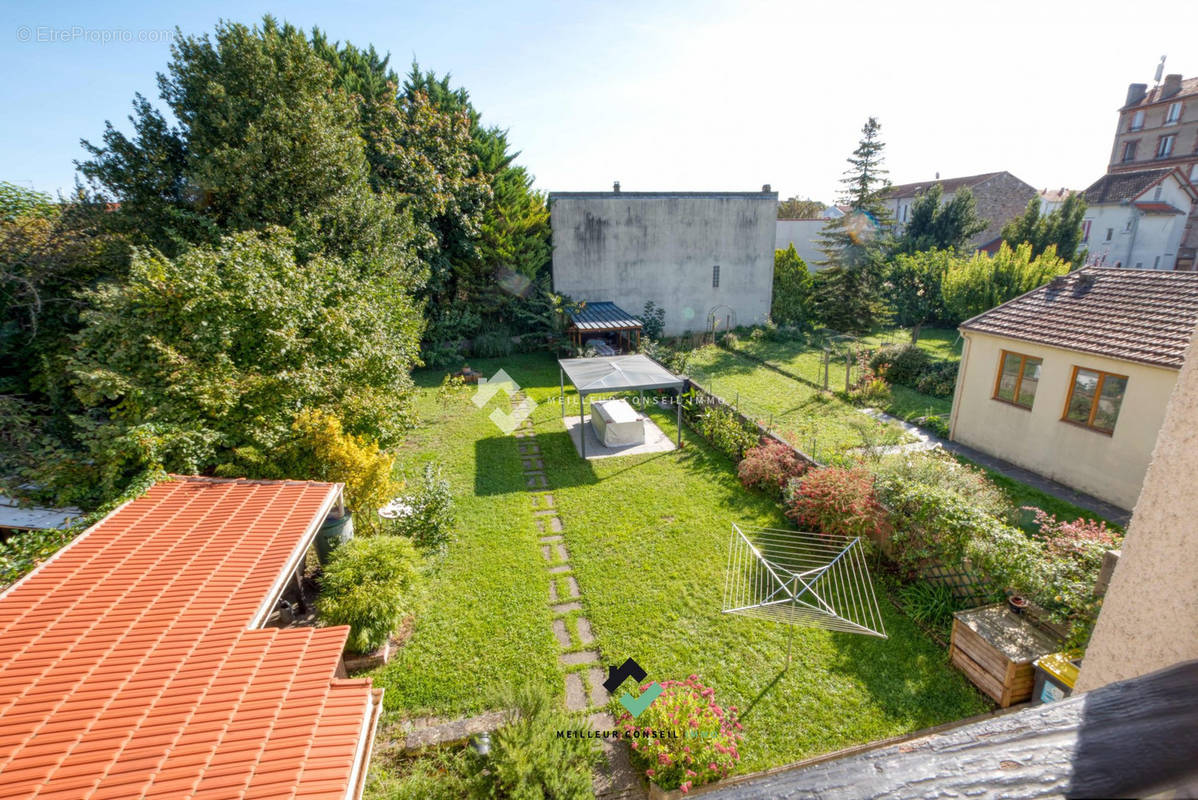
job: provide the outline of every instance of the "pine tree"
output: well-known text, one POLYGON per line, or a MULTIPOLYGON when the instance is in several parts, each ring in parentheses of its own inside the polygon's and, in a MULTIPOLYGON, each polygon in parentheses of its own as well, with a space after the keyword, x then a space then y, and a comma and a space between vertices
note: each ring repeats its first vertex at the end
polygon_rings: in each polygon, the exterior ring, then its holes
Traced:
POLYGON ((885 311, 879 295, 889 231, 892 221, 882 195, 889 184, 882 164, 884 144, 880 138, 880 124, 871 116, 864 126, 859 144, 848 159, 849 168, 844 173, 842 203, 852 207, 847 215, 829 221, 822 231, 819 246, 825 256, 824 269, 817 274, 814 295, 815 310, 824 325, 841 331, 866 332, 881 322, 885 311))

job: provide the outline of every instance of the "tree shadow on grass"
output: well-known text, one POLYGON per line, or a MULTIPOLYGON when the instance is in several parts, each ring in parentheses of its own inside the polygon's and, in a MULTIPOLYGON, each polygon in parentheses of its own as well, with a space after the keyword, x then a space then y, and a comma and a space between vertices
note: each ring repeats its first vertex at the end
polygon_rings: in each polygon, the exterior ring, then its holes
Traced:
POLYGON ((475 440, 475 482, 474 493, 478 496, 489 496, 523 492, 547 491, 556 488, 593 484, 599 480, 590 464, 576 455, 566 433, 562 432, 547 432, 523 439, 508 435, 499 435, 475 440), (536 443, 539 454, 521 455, 518 442, 536 443), (542 469, 537 470, 534 462, 530 461, 528 469, 542 474, 525 475, 525 459, 539 459, 542 469), (563 443, 569 450, 569 459, 561 457, 563 443))

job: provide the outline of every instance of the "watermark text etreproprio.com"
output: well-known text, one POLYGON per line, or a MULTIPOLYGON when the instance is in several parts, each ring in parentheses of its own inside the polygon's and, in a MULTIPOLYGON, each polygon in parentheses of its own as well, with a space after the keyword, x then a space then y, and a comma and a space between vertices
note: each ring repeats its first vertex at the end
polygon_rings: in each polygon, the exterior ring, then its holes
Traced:
POLYGON ((80 26, 21 25, 15 31, 17 41, 33 43, 60 43, 81 42, 97 44, 124 43, 153 43, 169 41, 173 35, 173 30, 161 29, 91 28, 80 26))

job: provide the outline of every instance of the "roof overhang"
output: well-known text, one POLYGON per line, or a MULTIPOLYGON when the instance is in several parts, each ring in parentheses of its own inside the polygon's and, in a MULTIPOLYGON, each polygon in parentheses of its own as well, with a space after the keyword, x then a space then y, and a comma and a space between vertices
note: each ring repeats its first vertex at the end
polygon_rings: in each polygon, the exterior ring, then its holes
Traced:
POLYGON ((558 364, 580 395, 628 391, 664 389, 682 390, 686 382, 683 378, 672 373, 659 363, 643 354, 587 358, 560 359, 558 364))

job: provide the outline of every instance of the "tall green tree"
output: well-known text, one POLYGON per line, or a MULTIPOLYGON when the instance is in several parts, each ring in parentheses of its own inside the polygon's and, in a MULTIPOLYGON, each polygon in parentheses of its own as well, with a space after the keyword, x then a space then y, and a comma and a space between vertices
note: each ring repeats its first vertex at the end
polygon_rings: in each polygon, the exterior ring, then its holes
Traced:
POLYGON ((895 243, 896 252, 907 253, 937 249, 943 250, 962 249, 969 239, 986 228, 989 223, 977 215, 976 200, 968 187, 959 190, 947 203, 943 203, 943 187, 939 184, 935 184, 915 199, 911 205, 909 220, 895 243))
POLYGON ((916 343, 924 325, 948 318, 944 304, 941 283, 957 258, 952 250, 932 249, 908 253, 900 253, 893 258, 887 268, 887 295, 894 313, 894 319, 899 325, 911 328, 911 342, 916 343))
POLYGON ((779 202, 777 213, 778 219, 818 219, 826 207, 822 202, 810 199, 806 199, 795 196, 779 202))
POLYGON ((880 296, 886 252, 889 248, 888 233, 893 222, 882 196, 888 184, 883 163, 884 144, 880 137, 880 123, 871 116, 862 129, 862 136, 857 147, 847 160, 849 165, 842 179, 844 187, 842 203, 851 207, 846 216, 830 220, 822 232, 818 245, 825 255, 825 268, 816 274, 813 301, 816 314, 824 325, 841 331, 866 332, 883 320, 886 311, 880 296))
POLYGON ((813 285, 813 279, 804 260, 798 254, 792 243, 786 250, 776 250, 773 280, 772 300, 770 318, 775 324, 808 327, 811 323, 811 305, 813 285))
POLYGON ((1082 224, 1087 205, 1081 194, 1075 192, 1067 197, 1061 206, 1046 215, 1042 214, 1039 198, 1033 198, 1029 201, 1024 213, 1003 227, 1002 240, 1014 249, 1025 242, 1031 245, 1033 256, 1038 256, 1052 247, 1061 258, 1069 262, 1078 261, 1082 255, 1079 251, 1082 239, 1082 224))

